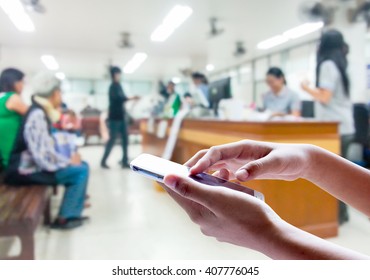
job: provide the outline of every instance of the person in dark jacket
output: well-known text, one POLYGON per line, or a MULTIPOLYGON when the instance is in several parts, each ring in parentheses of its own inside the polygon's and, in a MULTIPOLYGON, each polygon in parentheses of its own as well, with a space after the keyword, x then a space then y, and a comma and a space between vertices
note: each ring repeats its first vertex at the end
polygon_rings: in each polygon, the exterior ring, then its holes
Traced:
POLYGON ((128 160, 128 132, 127 128, 125 107, 124 106, 125 102, 132 100, 137 100, 139 97, 134 97, 128 98, 125 94, 120 82, 121 80, 121 76, 122 70, 118 67, 111 67, 110 71, 112 82, 109 89, 109 104, 108 117, 107 121, 109 130, 109 139, 106 144, 104 153, 103 157, 101 161, 101 167, 105 169, 109 169, 107 162, 109 156, 113 148, 118 134, 122 135, 121 136, 121 142, 123 154, 121 162, 120 162, 123 168, 129 167, 128 160))

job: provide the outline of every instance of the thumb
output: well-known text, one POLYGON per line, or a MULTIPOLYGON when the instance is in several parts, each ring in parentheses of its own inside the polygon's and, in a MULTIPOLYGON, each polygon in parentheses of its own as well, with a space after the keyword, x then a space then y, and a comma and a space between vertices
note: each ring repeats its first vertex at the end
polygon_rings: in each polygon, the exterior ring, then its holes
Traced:
POLYGON ((274 157, 268 155, 268 156, 259 159, 248 163, 240 168, 239 169, 235 174, 237 180, 242 181, 247 181, 260 178, 263 179, 265 174, 274 174, 275 169, 278 165, 278 163, 275 158, 272 158, 274 157))
POLYGON ((218 203, 215 202, 220 198, 221 194, 222 196, 220 189, 215 187, 199 183, 189 177, 184 177, 177 175, 167 175, 164 179, 164 184, 169 188, 181 196, 185 198, 193 201, 211 210, 215 207, 211 206, 218 203))

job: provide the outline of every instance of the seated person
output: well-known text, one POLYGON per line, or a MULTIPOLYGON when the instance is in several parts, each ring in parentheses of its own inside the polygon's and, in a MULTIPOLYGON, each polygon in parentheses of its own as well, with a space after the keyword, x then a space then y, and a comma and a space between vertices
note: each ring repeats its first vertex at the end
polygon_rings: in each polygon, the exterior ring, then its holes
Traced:
POLYGON ((80 156, 75 152, 69 159, 56 151, 54 140, 51 134, 52 123, 60 119, 60 112, 56 109, 60 107, 61 97, 60 81, 50 74, 44 74, 37 75, 34 81, 34 90, 33 103, 26 115, 19 131, 4 179, 5 183, 12 185, 30 185, 37 184, 53 186, 52 185, 62 184, 66 188, 58 216, 51 228, 60 229, 71 229, 82 225, 86 218, 81 216, 84 205, 89 174, 89 170, 88 166, 85 162, 81 162, 80 156))
POLYGON ((279 68, 274 67, 269 69, 266 75, 266 82, 270 89, 263 97, 263 104, 264 110, 268 110, 272 113, 271 117, 291 115, 297 117, 301 116, 301 103, 298 94, 289 89, 286 85, 286 80, 283 71, 279 68))
POLYGON ((63 116, 61 120, 61 129, 79 135, 81 134, 81 121, 74 111, 72 110, 68 110, 63 116))
POLYGON ((10 68, 3 71, 0 76, 0 152, 0 165, 1 169, 6 168, 8 164, 9 158, 14 145, 15 139, 22 121, 22 116, 28 111, 28 107, 22 100, 20 96, 23 90, 23 81, 24 75, 20 70, 10 68))
MULTIPOLYGON (((169 174, 164 177, 165 188, 175 200, 201 228, 202 232, 219 240, 258 251, 274 259, 311 259, 315 260, 332 259, 369 259, 370 257, 337 245, 306 232, 289 224, 280 218, 267 204, 256 198, 247 194, 222 187, 216 188, 196 182, 187 176, 169 174)), ((303 178, 312 182, 337 198, 351 205, 366 215, 370 218, 370 171, 354 164, 336 155, 316 146, 303 144, 283 144, 252 141, 247 140, 214 147, 199 152, 185 164, 190 168, 190 174, 194 175, 209 170, 217 171, 215 175, 227 180, 236 179, 243 182, 256 179, 272 179, 293 181, 299 178, 303 178)))

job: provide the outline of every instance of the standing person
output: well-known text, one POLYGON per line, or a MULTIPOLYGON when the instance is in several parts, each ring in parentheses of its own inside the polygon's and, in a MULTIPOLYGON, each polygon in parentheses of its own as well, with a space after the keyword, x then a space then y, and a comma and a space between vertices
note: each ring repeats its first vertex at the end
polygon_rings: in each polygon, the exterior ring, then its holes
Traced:
MULTIPOLYGON (((349 145, 353 139, 355 131, 353 115, 353 108, 350 99, 350 84, 347 72, 347 62, 348 46, 345 42, 342 34, 336 30, 329 30, 322 34, 317 54, 316 83, 316 88, 311 88, 307 82, 302 82, 302 88, 312 96, 316 102, 315 113, 317 119, 324 121, 339 121, 339 130, 341 137, 341 156, 346 157, 349 145)), ((339 215, 340 223, 343 223, 349 220, 347 207, 344 203, 340 203, 340 211, 339 215)))
POLYGON ((266 75, 266 82, 270 89, 263 97, 263 103, 264 109, 272 112, 272 117, 279 116, 292 115, 298 118, 301 114, 301 103, 298 94, 294 92, 288 88, 284 73, 281 69, 276 67, 271 67, 268 71, 266 75))
POLYGON ((171 81, 170 81, 167 86, 166 91, 168 95, 168 99, 164 108, 164 113, 166 117, 170 117, 171 118, 176 116, 181 107, 181 100, 180 95, 176 92, 175 87, 175 83, 174 83, 171 81))
POLYGON ((196 91, 193 95, 193 97, 196 101, 197 105, 200 105, 206 108, 210 108, 209 89, 208 80, 204 74, 198 72, 194 72, 192 75, 192 79, 194 84, 196 88, 196 91))
POLYGON ((118 67, 111 67, 110 71, 112 82, 109 89, 109 109, 107 123, 108 121, 109 135, 109 139, 106 144, 104 153, 103 157, 101 161, 101 167, 105 169, 109 169, 109 166, 107 164, 107 160, 109 156, 111 151, 114 146, 117 134, 121 134, 121 142, 123 154, 122 161, 120 162, 123 168, 129 168, 128 159, 128 135, 127 124, 125 119, 126 115, 124 104, 130 100, 137 100, 138 97, 127 98, 120 83, 121 81, 121 76, 122 70, 118 67))
POLYGON ((12 149, 22 120, 22 116, 27 112, 28 106, 22 101, 21 96, 24 85, 23 78, 24 80, 24 74, 20 70, 9 68, 3 71, 0 76, 0 152, 0 164, 3 168, 7 167, 12 149))

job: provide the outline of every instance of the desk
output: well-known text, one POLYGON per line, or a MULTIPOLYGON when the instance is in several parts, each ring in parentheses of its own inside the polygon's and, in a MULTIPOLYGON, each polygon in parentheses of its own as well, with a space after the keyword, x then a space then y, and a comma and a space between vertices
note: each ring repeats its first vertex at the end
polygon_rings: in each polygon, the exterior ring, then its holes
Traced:
MULTIPOLYGON (((172 160, 179 163, 183 163, 198 151, 216 145, 248 139, 284 143, 307 143, 316 145, 338 154, 340 150, 340 140, 338 132, 338 124, 333 122, 322 123, 313 121, 291 122, 236 122, 205 120, 185 120, 180 131, 178 141, 173 155, 172 160)), ((263 193, 268 204, 286 221, 304 230, 324 238, 338 236, 337 203, 336 199, 308 181, 300 179, 293 182, 274 180, 255 180, 244 184, 263 193)), ((167 139, 160 139, 153 133, 148 132, 148 122, 144 119, 140 125, 142 137, 143 152, 160 156, 164 149, 167 139)), ((159 120, 155 124, 155 130, 159 120)), ((170 127, 172 121, 168 121, 170 127)))

